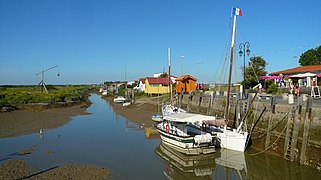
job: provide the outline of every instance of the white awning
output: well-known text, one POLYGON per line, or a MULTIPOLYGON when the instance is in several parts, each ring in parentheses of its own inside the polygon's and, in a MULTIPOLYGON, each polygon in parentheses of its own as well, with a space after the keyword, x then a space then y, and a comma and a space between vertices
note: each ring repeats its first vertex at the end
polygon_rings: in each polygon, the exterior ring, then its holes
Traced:
POLYGON ((298 73, 300 74, 296 74, 289 77, 291 78, 294 77, 304 77, 302 73, 298 73))
POLYGON ((199 114, 187 113, 174 113, 163 117, 163 119, 170 121, 177 122, 188 123, 197 124, 203 122, 201 121, 214 120, 217 118, 214 116, 208 116, 199 114))
POLYGON ((301 74, 303 73, 301 73, 290 76, 290 78, 295 77, 303 78, 306 77, 312 77, 316 76, 316 74, 308 72, 306 73, 301 74))
POLYGON ((316 76, 316 74, 308 72, 303 74, 302 73, 303 77, 312 77, 316 76))

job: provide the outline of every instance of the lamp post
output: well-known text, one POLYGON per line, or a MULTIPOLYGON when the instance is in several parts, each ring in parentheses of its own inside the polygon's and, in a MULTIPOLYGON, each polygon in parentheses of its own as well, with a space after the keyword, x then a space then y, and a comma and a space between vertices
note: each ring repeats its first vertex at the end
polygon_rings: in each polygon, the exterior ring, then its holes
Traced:
POLYGON ((183 65, 185 56, 183 55, 179 57, 181 58, 181 64, 182 62, 181 67, 181 75, 183 75, 183 65))
POLYGON ((243 99, 247 98, 246 97, 246 91, 245 93, 246 87, 245 88, 246 84, 245 69, 245 58, 246 54, 248 56, 250 55, 250 51, 249 46, 250 48, 250 43, 248 42, 244 42, 246 43, 240 43, 239 48, 240 49, 239 54, 241 58, 243 55, 244 59, 244 68, 243 66, 244 70, 243 74, 244 78, 243 93, 243 99))

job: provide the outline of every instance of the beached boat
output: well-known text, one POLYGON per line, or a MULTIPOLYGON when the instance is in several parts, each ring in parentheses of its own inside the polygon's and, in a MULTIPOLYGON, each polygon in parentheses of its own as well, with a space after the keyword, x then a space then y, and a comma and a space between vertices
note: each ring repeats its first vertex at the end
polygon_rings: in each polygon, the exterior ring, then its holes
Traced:
POLYGON ((154 115, 150 118, 154 121, 157 122, 161 122, 163 120, 163 116, 158 114, 159 115, 154 115))
MULTIPOLYGON (((194 120, 200 118, 190 118, 191 113, 174 113, 163 117, 163 121, 155 124, 156 128, 160 134, 163 143, 174 148, 178 151, 189 155, 204 154, 215 153, 215 142, 216 138, 209 133, 204 131, 194 124, 199 124, 194 120)), ((208 120, 213 118, 210 116, 206 116, 195 114, 193 116, 202 117, 201 119, 206 119, 208 120)))
POLYGON ((106 90, 102 90, 102 95, 107 95, 108 93, 108 91, 106 90))
POLYGON ((117 97, 112 100, 116 103, 124 103, 126 99, 124 97, 120 96, 117 97))
POLYGON ((171 104, 163 104, 162 109, 162 115, 164 116, 175 113, 179 113, 183 112, 185 113, 186 111, 182 109, 171 104))
POLYGON ((133 103, 130 101, 124 101, 122 105, 123 107, 131 105, 133 103))

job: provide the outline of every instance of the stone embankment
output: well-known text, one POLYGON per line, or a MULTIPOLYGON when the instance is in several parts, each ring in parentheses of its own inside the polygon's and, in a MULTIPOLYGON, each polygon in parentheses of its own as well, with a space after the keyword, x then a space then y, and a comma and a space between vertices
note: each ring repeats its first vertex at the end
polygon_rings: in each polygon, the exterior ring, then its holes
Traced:
MULTIPOLYGON (((288 100, 287 97, 258 94, 250 94, 248 99, 240 100, 235 95, 231 97, 231 103, 229 117, 229 124, 237 126, 242 118, 246 115, 247 128, 249 132, 251 128, 259 118, 262 112, 262 116, 251 134, 252 140, 252 147, 260 151, 266 152, 280 156, 292 161, 297 161, 303 164, 308 165, 321 170, 321 161, 319 157, 321 153, 321 143, 320 139, 321 135, 321 99, 308 98, 304 96, 288 100), (238 117, 236 121, 234 117, 238 117)), ((205 114, 206 115, 223 116, 226 100, 225 93, 208 92, 192 95, 188 94, 176 96, 175 101, 177 105, 185 109, 189 112, 205 114)))

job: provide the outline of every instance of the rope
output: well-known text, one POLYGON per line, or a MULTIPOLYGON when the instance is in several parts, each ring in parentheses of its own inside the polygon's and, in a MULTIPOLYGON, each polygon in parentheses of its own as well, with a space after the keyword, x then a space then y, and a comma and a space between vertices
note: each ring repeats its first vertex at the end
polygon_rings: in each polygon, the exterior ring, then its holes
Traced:
POLYGON ((265 133, 260 136, 255 138, 252 139, 259 139, 263 137, 269 132, 270 132, 276 128, 279 124, 281 124, 282 121, 288 116, 289 112, 287 112, 287 113, 281 120, 277 122, 275 126, 270 129, 272 130, 264 132, 265 133))
MULTIPOLYGON (((253 156, 261 154, 265 152, 270 149, 273 145, 274 144, 279 140, 284 131, 287 127, 287 123, 280 134, 272 144, 268 147, 262 151, 257 153, 249 154, 247 155, 252 156, 253 156)), ((286 117, 285 115, 284 118, 282 120, 286 117)))
POLYGON ((258 155, 264 153, 265 152, 273 146, 279 139, 283 133, 284 131, 287 127, 286 124, 284 128, 276 140, 268 147, 264 150, 260 152, 251 154, 247 154, 250 156, 258 155))

